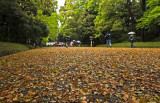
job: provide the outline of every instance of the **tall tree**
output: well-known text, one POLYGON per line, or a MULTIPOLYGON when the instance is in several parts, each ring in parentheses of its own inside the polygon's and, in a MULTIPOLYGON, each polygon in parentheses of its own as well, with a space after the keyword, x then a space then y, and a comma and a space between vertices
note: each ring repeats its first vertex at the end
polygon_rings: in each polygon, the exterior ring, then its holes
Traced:
MULTIPOLYGON (((147 7, 146 11, 144 8, 145 11, 142 18, 138 20, 138 23, 137 28, 140 29, 144 29, 148 30, 148 34, 151 34, 146 36, 150 39, 160 36, 159 32, 160 30, 160 18, 159 20, 160 14, 160 1, 158 0, 148 0, 146 1, 147 5, 146 5, 147 7)), ((143 3, 145 3, 144 0, 143 3)))
MULTIPOLYGON (((101 37, 102 33, 104 36, 108 31, 108 33, 112 33, 112 41, 115 42, 120 42, 122 41, 121 37, 122 39, 123 34, 127 32, 128 27, 129 23, 128 21, 129 17, 128 19, 128 14, 126 6, 126 4, 125 0, 104 0, 100 2, 99 7, 99 12, 95 20, 96 29, 97 33, 97 37, 101 37)), ((102 36, 103 38, 105 37, 103 36, 102 36)))
POLYGON ((20 37, 24 37, 24 35, 20 34, 19 35, 18 28, 19 30, 19 25, 26 23, 29 19, 21 9, 15 1, 3 0, 1 0, 0 3, 0 16, 1 22, 0 26, 1 38, 2 41, 18 42, 19 39, 20 41, 20 37))
POLYGON ((89 41, 89 37, 90 35, 94 35, 95 31, 94 28, 95 30, 94 24, 94 20, 98 12, 97 11, 99 3, 97 3, 101 0, 66 0, 66 2, 63 8, 61 8, 60 12, 63 17, 63 20, 62 25, 60 29, 60 32, 64 32, 62 34, 66 35, 70 35, 73 39, 78 39, 82 41, 83 42, 89 41))
POLYGON ((7 0, 0 0, 0 17, 1 23, 0 21, 1 40, 4 41, 14 42, 29 43, 33 43, 40 44, 42 36, 43 37, 47 37, 49 33, 49 30, 49 28, 52 34, 55 35, 57 34, 58 26, 58 21, 56 16, 57 1, 55 0, 11 0, 13 1, 7 0), (46 22, 47 20, 53 21, 56 23, 50 22, 46 22), (41 16, 40 15, 39 11, 42 11, 41 16), (49 19, 46 20, 47 16, 49 19), (56 31, 57 32, 52 33, 54 32, 52 31, 56 31), (51 24, 52 26, 52 27, 50 26, 51 24))
POLYGON ((64 35, 65 37, 65 35, 69 35, 74 39, 79 39, 78 33, 79 35, 78 25, 78 21, 77 23, 79 16, 80 18, 80 14, 84 8, 84 3, 87 1, 83 0, 66 0, 64 7, 63 6, 60 10, 60 14, 62 18, 63 18, 61 22, 62 24, 60 28, 60 33, 64 35))
MULTIPOLYGON (((146 0, 140 0, 141 7, 142 13, 142 17, 143 15, 146 10, 146 0)), ((146 40, 146 30, 143 28, 141 32, 141 36, 144 43, 146 40)))
POLYGON ((136 22, 135 21, 135 17, 133 13, 133 9, 132 8, 134 7, 135 1, 136 0, 132 0, 132 2, 131 4, 131 0, 127 0, 127 6, 129 14, 130 20, 131 18, 132 27, 132 31, 136 32, 135 24, 136 22))

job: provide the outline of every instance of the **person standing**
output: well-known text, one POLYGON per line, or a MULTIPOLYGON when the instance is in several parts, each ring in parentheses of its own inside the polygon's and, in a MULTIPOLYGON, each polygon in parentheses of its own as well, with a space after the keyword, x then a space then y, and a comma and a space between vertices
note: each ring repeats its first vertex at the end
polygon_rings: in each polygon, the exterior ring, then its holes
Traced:
POLYGON ((111 34, 109 34, 107 33, 105 37, 106 37, 106 39, 107 45, 106 43, 107 47, 107 49, 109 45, 111 49, 111 34))
POLYGON ((133 48, 134 47, 135 49, 134 41, 135 39, 133 34, 130 34, 129 39, 131 43, 131 48, 133 48))
POLYGON ((74 48, 75 44, 75 40, 73 40, 72 45, 74 48))
POLYGON ((77 43, 80 48, 81 43, 78 39, 77 43))
POLYGON ((68 48, 67 38, 65 36, 65 47, 68 48))

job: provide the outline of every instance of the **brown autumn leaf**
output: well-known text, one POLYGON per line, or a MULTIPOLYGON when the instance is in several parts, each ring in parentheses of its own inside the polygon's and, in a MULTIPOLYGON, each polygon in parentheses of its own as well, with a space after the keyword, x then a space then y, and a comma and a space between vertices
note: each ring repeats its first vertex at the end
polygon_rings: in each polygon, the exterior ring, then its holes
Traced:
POLYGON ((129 95, 128 94, 124 94, 123 99, 126 101, 129 97, 129 95))
POLYGON ((84 100, 82 101, 80 102, 82 103, 88 103, 88 102, 84 100))
POLYGON ((0 101, 4 100, 5 97, 0 97, 0 101))
POLYGON ((147 101, 145 97, 140 97, 140 101, 138 102, 142 103, 146 103, 147 101))
POLYGON ((14 96, 10 94, 4 97, 6 97, 6 98, 10 99, 14 96))
POLYGON ((133 96, 131 103, 139 103, 139 101, 134 97, 133 96))
POLYGON ((29 90, 28 95, 33 96, 37 93, 36 92, 30 91, 29 90))
POLYGON ((43 94, 43 96, 46 96, 47 95, 47 91, 44 91, 43 94))
POLYGON ((16 101, 18 101, 18 97, 17 96, 13 98, 14 103, 16 101))

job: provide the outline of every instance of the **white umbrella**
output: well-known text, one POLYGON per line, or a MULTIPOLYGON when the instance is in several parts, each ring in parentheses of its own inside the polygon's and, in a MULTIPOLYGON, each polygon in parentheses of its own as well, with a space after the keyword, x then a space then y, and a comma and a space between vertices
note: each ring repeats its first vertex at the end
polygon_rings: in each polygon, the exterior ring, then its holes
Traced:
POLYGON ((70 36, 66 36, 65 38, 70 38, 70 36))
POLYGON ((82 43, 79 41, 77 41, 77 43, 82 43))
POLYGON ((132 31, 127 34, 135 34, 135 32, 132 32, 132 31))

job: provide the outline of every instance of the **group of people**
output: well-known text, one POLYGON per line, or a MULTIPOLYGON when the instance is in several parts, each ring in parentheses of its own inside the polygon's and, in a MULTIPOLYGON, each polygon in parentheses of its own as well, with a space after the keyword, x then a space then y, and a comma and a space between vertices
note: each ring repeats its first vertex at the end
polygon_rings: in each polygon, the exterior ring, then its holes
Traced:
POLYGON ((65 43, 65 47, 68 48, 68 46, 74 46, 72 47, 79 46, 80 48, 81 42, 80 41, 76 41, 74 40, 69 43, 67 42, 70 41, 70 37, 68 36, 67 35, 64 39, 65 43))
MULTIPOLYGON (((105 35, 107 48, 110 47, 111 49, 111 34, 108 33, 105 35)), ((134 42, 135 40, 134 33, 131 33, 129 37, 129 41, 131 42, 131 48, 135 48, 134 42)))
MULTIPOLYGON (((110 47, 110 49, 112 45, 111 44, 111 34, 108 33, 105 35, 107 48, 110 47)), ((132 32, 129 37, 129 41, 131 42, 131 48, 135 48, 134 41, 135 41, 134 32, 132 32)), ((76 45, 80 46, 81 42, 79 41, 72 40, 74 41, 70 42, 70 46, 78 46, 76 45)), ((68 41, 70 38, 71 37, 67 36, 65 38, 65 47, 68 47, 68 41)))
POLYGON ((72 40, 74 41, 70 42, 70 46, 77 47, 75 46, 79 46, 80 48, 81 42, 79 41, 72 40))

